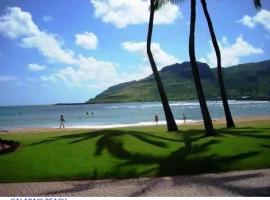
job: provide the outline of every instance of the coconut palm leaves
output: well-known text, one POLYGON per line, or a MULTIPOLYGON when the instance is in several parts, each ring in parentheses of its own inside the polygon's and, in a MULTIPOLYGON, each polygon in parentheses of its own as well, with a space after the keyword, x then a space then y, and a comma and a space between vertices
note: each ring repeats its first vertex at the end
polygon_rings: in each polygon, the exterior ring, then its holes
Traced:
POLYGON ((255 7, 258 9, 262 7, 261 0, 253 0, 255 7))
POLYGON ((155 0, 153 5, 155 10, 159 9, 160 8, 169 3, 178 4, 181 2, 185 1, 183 0, 155 0))

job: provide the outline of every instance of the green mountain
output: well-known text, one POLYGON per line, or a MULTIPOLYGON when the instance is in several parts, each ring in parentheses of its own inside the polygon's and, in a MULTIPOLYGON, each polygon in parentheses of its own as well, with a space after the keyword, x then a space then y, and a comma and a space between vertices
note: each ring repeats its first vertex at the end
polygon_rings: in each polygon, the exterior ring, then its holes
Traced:
MULTIPOLYGON (((223 69, 224 75, 224 79, 226 86, 228 95, 230 99, 252 98, 257 99, 268 98, 270 95, 270 60, 260 62, 243 64, 225 68, 223 69)), ((89 103, 102 103, 125 102, 152 101, 159 101, 160 99, 153 75, 137 81, 133 81, 119 84, 111 87, 99 94, 94 98, 86 102, 89 103)), ((193 81, 191 66, 189 62, 185 62, 181 64, 176 63, 176 64, 165 67, 160 71, 161 78, 170 101, 181 100, 192 100, 197 99, 197 97, 193 81)), ((220 99, 217 79, 216 74, 216 68, 210 68, 207 64, 198 62, 198 65, 205 93, 207 99, 220 99)))

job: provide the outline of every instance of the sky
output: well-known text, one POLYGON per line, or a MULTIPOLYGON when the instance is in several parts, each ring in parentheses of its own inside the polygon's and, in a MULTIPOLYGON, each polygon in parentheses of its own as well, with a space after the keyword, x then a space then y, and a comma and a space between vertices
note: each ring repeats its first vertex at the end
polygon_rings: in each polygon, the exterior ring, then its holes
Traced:
MULTIPOLYGON (((29 105, 52 104, 62 102, 84 102, 111 86, 119 83, 141 79, 151 74, 151 70, 146 53, 146 41, 149 13, 149 0, 36 0, 32 1, 26 0, 0 0, 0 106, 13 105, 29 105)), ((263 6, 261 10, 255 10, 252 0, 228 0, 224 1, 208 0, 208 6, 222 54, 222 66, 226 67, 249 62, 256 62, 269 59, 270 47, 270 1, 262 0, 263 6)), ((158 69, 177 62, 189 61, 188 48, 188 42, 190 18, 190 1, 185 1, 179 5, 168 4, 156 12, 152 48, 158 69)), ((199 0, 197 4, 196 44, 196 56, 198 61, 205 62, 211 67, 215 67, 216 61, 212 46, 208 29, 199 0)))

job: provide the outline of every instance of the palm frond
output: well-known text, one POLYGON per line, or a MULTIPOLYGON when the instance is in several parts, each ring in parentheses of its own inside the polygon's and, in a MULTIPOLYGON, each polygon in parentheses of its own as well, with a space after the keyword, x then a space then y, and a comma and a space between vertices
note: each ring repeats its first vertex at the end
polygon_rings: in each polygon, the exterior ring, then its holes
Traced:
POLYGON ((185 1, 183 0, 155 0, 154 5, 154 9, 157 10, 164 6, 165 5, 169 3, 176 4, 181 4, 179 3, 185 1))
POLYGON ((261 0, 253 0, 254 4, 256 9, 258 9, 262 7, 261 0))

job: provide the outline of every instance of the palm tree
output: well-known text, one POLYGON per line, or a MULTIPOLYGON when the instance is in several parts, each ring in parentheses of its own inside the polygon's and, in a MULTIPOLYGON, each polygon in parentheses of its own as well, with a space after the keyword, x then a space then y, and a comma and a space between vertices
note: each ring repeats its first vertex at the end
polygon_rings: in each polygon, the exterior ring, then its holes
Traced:
POLYGON ((221 97, 222 99, 225 116, 227 125, 227 128, 230 128, 235 127, 235 126, 231 113, 228 102, 225 86, 222 72, 221 61, 221 55, 218 43, 216 37, 212 22, 208 11, 207 6, 206 0, 201 0, 201 3, 203 8, 204 14, 206 18, 212 41, 214 49, 216 54, 217 62, 217 72, 219 85, 221 97))
POLYGON ((197 94, 199 101, 204 122, 205 129, 206 131, 206 135, 214 135, 215 133, 210 115, 208 109, 206 102, 204 93, 201 82, 197 63, 196 59, 195 48, 195 34, 196 14, 196 0, 191 0, 191 11, 190 26, 189 45, 189 53, 192 70, 193 75, 197 94))
POLYGON ((262 7, 261 0, 253 0, 255 7, 258 9, 262 7))
MULTIPOLYGON (((201 110, 203 117, 207 136, 208 135, 212 135, 215 133, 213 127, 212 122, 207 106, 205 99, 204 93, 202 87, 195 54, 195 34, 196 12, 196 0, 191 0, 191 18, 190 29, 189 48, 190 58, 194 80, 198 97, 200 104, 201 110)), ((207 5, 205 0, 201 0, 205 16, 207 20, 208 25, 212 40, 214 48, 216 53, 218 66, 217 69, 220 88, 223 104, 225 114, 228 128, 235 127, 235 125, 232 118, 227 99, 226 91, 223 79, 223 76, 221 66, 221 57, 219 48, 211 20, 210 16, 208 12, 207 5)), ((164 4, 169 2, 173 3, 177 3, 184 0, 151 0, 151 6, 155 5, 153 6, 156 10, 164 4)), ((254 4, 256 8, 261 8, 261 0, 253 0, 254 4)))
MULTIPOLYGON (((189 46, 190 58, 194 80, 198 98, 199 100, 201 110, 204 122, 205 129, 206 131, 206 135, 214 135, 215 133, 210 115, 207 106, 200 78, 198 67, 196 60, 195 51, 195 33, 196 13, 196 1, 193 0, 191 5, 192 11, 191 15, 190 32, 189 46)), ((154 5, 154 8, 157 9, 169 2, 174 3, 178 3, 184 0, 155 0, 157 1, 153 1, 154 5)))
POLYGON ((150 14, 148 31, 147 40, 147 52, 150 63, 157 86, 161 99, 165 115, 167 124, 167 128, 169 132, 172 131, 177 131, 178 129, 176 123, 169 105, 168 101, 162 82, 158 72, 157 67, 152 54, 151 49, 151 44, 153 28, 154 17, 156 5, 157 0, 149 0, 151 1, 150 8, 150 14))
MULTIPOLYGON (((215 33, 211 19, 211 18, 208 11, 206 0, 201 0, 201 3, 203 8, 204 14, 206 18, 212 41, 216 55, 217 59, 217 71, 219 84, 221 96, 223 104, 226 120, 227 124, 227 128, 230 128, 235 127, 235 126, 231 113, 228 103, 226 91, 224 82, 221 64, 221 55, 218 43, 216 38, 215 33)), ((254 4, 256 8, 261 8, 261 0, 253 0, 254 4)))

